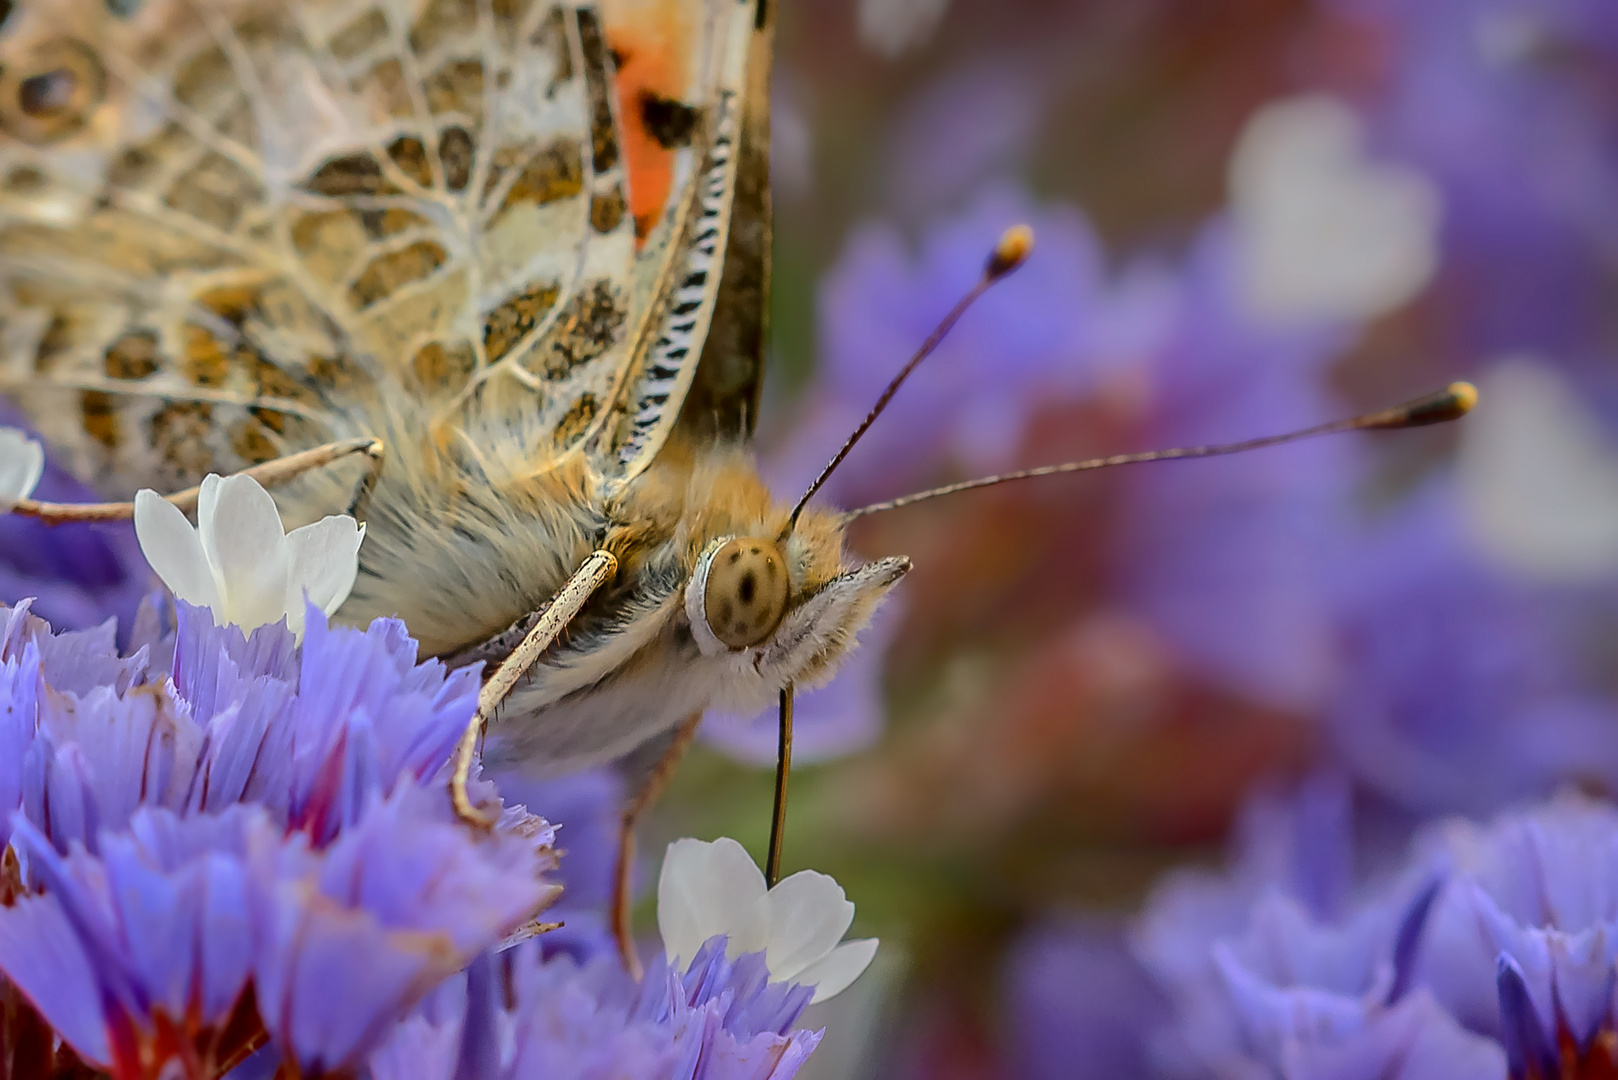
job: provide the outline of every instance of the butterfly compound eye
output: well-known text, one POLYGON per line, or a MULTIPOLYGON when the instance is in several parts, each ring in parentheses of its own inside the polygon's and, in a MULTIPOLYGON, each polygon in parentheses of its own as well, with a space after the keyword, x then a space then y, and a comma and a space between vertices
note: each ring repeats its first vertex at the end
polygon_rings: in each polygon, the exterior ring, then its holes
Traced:
POLYGON ((762 642, 776 629, 784 615, 789 593, 789 581, 785 561, 780 548, 770 539, 741 537, 729 540, 714 554, 708 570, 703 599, 703 614, 709 630, 722 643, 732 649, 748 648, 762 642))

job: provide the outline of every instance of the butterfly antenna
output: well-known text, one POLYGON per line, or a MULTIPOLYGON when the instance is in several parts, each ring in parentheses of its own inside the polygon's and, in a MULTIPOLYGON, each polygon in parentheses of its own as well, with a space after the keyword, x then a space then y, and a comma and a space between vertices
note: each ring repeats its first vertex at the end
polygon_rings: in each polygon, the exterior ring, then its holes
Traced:
POLYGON ((938 346, 963 315, 990 287, 1010 274, 1025 262, 1032 251, 1034 239, 1032 229, 1026 225, 1016 225, 1006 230, 997 242, 980 278, 943 319, 911 358, 889 383, 863 420, 819 474, 794 506, 782 535, 790 535, 805 506, 820 489, 891 402, 899 389, 913 372, 938 346))
POLYGON ((866 515, 897 509, 942 496, 1020 480, 1164 460, 1225 456, 1347 431, 1407 429, 1456 420, 1470 411, 1477 402, 1478 392, 1470 382, 1455 382, 1443 389, 1387 409, 1281 434, 1228 443, 1176 448, 1117 455, 1021 470, 964 481, 865 506, 847 513, 845 523, 866 515))

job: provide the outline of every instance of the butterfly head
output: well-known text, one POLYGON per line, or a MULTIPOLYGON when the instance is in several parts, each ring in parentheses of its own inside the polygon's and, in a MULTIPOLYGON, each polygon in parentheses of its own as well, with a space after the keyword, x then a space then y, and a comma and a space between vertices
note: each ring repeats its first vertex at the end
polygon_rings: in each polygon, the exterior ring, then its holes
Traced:
MULTIPOLYGON (((703 548, 685 587, 684 606, 692 634, 705 657, 749 654, 755 671, 777 685, 811 688, 829 679, 882 598, 910 568, 908 558, 892 557, 848 569, 841 564, 847 516, 807 511, 812 498, 884 409, 900 385, 937 344, 946 330, 982 292, 1025 262, 1032 248, 1032 232, 1024 225, 1007 230, 992 251, 979 282, 888 387, 862 423, 785 516, 779 527, 713 536, 703 548)), ((711 505, 711 500, 694 500, 695 505, 711 505)))
POLYGON ((703 551, 685 587, 684 609, 701 654, 749 667, 765 685, 816 686, 830 678, 881 601, 910 568, 909 560, 899 556, 847 568, 841 564, 842 529, 834 521, 815 518, 786 538, 763 535, 715 537, 703 551))

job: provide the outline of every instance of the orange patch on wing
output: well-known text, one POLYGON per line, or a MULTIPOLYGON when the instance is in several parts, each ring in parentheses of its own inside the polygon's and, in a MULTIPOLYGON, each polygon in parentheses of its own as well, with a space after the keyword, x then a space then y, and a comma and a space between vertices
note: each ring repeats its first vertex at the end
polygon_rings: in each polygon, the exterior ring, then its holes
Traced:
POLYGON ((647 102, 682 101, 687 93, 694 35, 674 18, 658 22, 608 26, 608 39, 618 64, 615 83, 620 107, 621 145, 629 175, 630 207, 636 226, 637 243, 644 241, 664 215, 673 182, 675 154, 679 148, 666 148, 647 126, 647 102))

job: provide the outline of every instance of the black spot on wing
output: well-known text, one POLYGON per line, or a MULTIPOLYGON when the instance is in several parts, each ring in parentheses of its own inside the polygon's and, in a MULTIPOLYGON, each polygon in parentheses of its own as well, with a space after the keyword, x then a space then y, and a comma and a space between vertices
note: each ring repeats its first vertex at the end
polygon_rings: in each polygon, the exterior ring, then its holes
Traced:
POLYGON ((679 101, 662 97, 648 91, 641 94, 640 105, 645 130, 665 149, 672 149, 689 144, 697 119, 697 110, 679 101))

